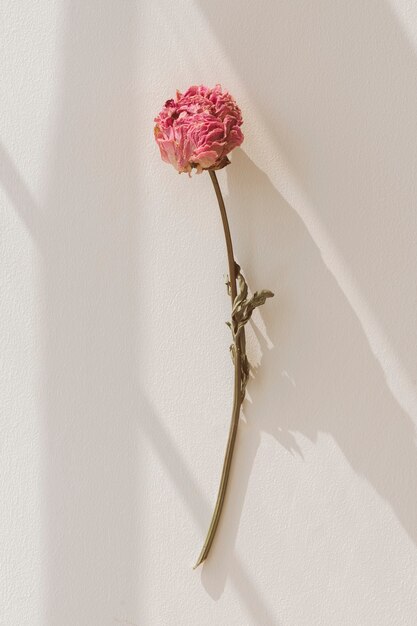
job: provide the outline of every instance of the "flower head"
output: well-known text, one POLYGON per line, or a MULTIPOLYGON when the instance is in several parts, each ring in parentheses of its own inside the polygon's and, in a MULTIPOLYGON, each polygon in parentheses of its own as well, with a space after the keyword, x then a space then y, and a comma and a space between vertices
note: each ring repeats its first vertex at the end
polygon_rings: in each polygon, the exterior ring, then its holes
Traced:
POLYGON ((180 172, 191 172, 192 168, 196 168, 198 174, 207 169, 219 169, 230 163, 226 155, 243 142, 243 134, 240 128, 243 122, 241 112, 234 99, 228 92, 223 92, 220 85, 210 88, 202 86, 191 86, 183 95, 177 91, 175 100, 171 99, 166 102, 162 110, 155 119, 154 135, 164 161, 171 164, 180 172))

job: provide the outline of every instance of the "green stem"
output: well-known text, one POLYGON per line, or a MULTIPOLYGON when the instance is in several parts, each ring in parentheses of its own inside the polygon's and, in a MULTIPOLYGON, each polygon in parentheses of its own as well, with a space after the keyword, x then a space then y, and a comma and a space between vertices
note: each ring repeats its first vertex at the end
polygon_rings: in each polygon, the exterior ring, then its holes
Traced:
MULTIPOLYGON (((234 387, 232 415, 218 494, 212 518, 204 544, 194 569, 198 567, 207 557, 214 539, 219 522, 225 498, 235 444, 242 401, 242 376, 241 361, 245 345, 245 336, 243 327, 235 338, 234 371, 234 387)), ((228 259, 230 288, 232 307, 237 294, 236 275, 236 269, 233 251, 233 247, 227 215, 224 202, 215 171, 209 170, 210 175, 216 194, 219 205, 224 231, 228 259)))

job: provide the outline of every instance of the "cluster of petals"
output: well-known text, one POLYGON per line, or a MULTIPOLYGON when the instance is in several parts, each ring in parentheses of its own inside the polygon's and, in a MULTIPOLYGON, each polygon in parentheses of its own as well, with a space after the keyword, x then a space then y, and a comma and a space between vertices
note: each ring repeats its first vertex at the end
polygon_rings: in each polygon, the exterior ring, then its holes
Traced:
POLYGON ((220 85, 210 88, 202 86, 191 86, 184 94, 177 92, 175 99, 168 100, 159 114, 155 119, 154 135, 164 161, 173 165, 177 171, 190 173, 194 167, 198 173, 206 169, 219 169, 228 163, 227 154, 243 142, 243 134, 241 130, 242 120, 241 112, 234 99, 228 92, 223 92, 220 85))

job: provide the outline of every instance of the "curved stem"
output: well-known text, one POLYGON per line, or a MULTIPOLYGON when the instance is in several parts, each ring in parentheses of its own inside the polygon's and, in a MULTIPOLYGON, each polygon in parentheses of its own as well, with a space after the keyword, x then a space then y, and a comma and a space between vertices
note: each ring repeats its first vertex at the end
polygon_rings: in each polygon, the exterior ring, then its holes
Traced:
POLYGON ((208 170, 214 187, 220 210, 223 226, 226 243, 229 271, 230 290, 232 302, 232 307, 237 294, 236 281, 235 261, 234 258, 233 247, 230 230, 225 205, 215 170, 208 170))
MULTIPOLYGON (((242 385, 242 372, 241 368, 242 350, 245 344, 244 329, 242 328, 235 339, 234 364, 234 388, 233 405, 231 421, 219 489, 214 511, 212 517, 206 539, 194 569, 198 567, 208 556, 213 541, 215 536, 224 503, 238 427, 242 397, 241 389, 242 385)), ((215 171, 209 170, 210 175, 216 194, 219 205, 225 237, 228 260, 230 289, 232 303, 232 307, 237 294, 236 277, 236 270, 230 231, 225 205, 215 171)))

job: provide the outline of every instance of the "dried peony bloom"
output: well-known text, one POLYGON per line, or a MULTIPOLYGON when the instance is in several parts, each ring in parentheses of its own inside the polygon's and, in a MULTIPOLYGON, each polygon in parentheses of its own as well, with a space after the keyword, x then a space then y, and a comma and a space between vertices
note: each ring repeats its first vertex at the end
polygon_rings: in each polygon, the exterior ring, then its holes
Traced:
POLYGON ((196 168, 198 174, 207 169, 219 169, 228 164, 227 154, 243 142, 243 134, 240 128, 242 124, 242 117, 241 112, 234 99, 228 92, 222 92, 221 85, 217 85, 213 88, 202 86, 192 86, 183 94, 177 92, 176 99, 168 100, 159 114, 155 119, 154 135, 164 161, 171 164, 180 172, 190 173, 192 168, 196 168))

